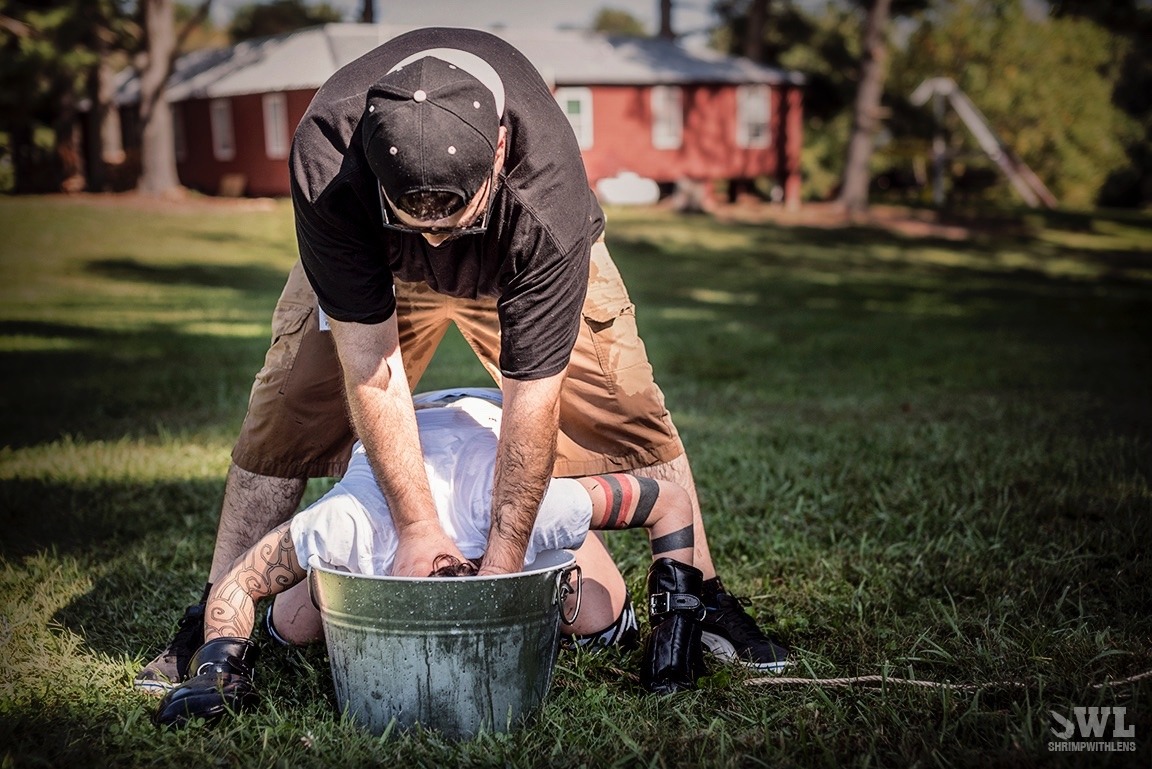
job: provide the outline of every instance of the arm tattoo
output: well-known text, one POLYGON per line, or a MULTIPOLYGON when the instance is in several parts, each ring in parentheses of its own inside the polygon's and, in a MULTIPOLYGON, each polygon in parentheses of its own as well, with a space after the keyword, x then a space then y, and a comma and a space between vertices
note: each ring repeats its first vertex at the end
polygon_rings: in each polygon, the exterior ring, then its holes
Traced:
POLYGON ((212 589, 206 609, 204 624, 207 636, 249 637, 254 626, 254 603, 261 598, 281 592, 303 580, 307 573, 298 562, 288 526, 284 525, 279 536, 274 532, 263 538, 242 555, 223 580, 212 589))

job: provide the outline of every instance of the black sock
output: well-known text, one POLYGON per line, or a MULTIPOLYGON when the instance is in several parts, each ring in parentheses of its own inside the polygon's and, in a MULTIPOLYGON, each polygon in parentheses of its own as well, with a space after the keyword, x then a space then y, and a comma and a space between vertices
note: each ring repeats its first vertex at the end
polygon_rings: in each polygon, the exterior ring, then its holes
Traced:
POLYGON ((570 636, 571 642, 578 646, 584 647, 588 649, 603 648, 617 646, 625 650, 629 650, 637 645, 638 629, 635 611, 630 592, 626 592, 625 602, 620 614, 613 623, 601 631, 587 634, 570 636))

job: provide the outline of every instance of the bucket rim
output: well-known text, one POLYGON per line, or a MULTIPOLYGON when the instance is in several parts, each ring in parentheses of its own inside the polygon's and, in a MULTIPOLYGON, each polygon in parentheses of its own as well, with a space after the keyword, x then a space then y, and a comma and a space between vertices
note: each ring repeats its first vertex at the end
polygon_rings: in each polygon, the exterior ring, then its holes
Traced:
POLYGON ((574 552, 567 549, 542 550, 529 567, 521 571, 496 575, 449 577, 417 577, 382 575, 370 575, 341 571, 324 564, 316 553, 309 557, 307 566, 309 570, 344 578, 351 578, 394 583, 446 583, 499 581, 545 574, 573 566, 576 560, 574 552))

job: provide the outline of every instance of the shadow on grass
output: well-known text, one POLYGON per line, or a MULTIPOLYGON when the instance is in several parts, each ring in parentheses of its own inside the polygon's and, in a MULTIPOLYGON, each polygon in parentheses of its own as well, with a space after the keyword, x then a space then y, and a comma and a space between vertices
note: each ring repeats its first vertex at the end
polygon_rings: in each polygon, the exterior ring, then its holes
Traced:
MULTIPOLYGON (((69 697, 56 691, 30 696, 17 707, 5 708, 0 715, 0 744, 4 745, 5 764, 11 766, 81 767, 86 766, 247 766, 249 761, 260 761, 261 749, 243 744, 255 734, 263 738, 263 749, 278 757, 274 763, 295 766, 329 766, 338 749, 355 740, 359 756, 373 755, 373 737, 342 721, 336 707, 325 659, 314 651, 270 649, 261 659, 259 691, 264 702, 255 712, 237 716, 228 715, 215 724, 197 723, 183 730, 162 730, 150 722, 159 699, 129 690, 127 681, 123 693, 84 691, 83 696, 69 697), (327 739, 327 761, 305 741, 316 729, 327 739)), ((340 765, 378 765, 379 761, 344 763, 340 765)))
POLYGON ((64 341, 65 349, 35 349, 0 353, 0 364, 15 375, 7 377, 0 390, 0 445, 19 448, 56 440, 67 434, 93 440, 154 433, 158 428, 170 431, 193 429, 236 429, 243 414, 252 380, 267 348, 267 337, 172 333, 170 329, 118 332, 58 323, 0 322, 0 334, 64 341))
MULTIPOLYGON (((44 550, 84 557, 104 551, 128 550, 143 538, 162 531, 174 541, 186 537, 206 538, 206 552, 210 553, 223 485, 223 476, 220 480, 72 483, 50 480, 0 480, 0 527, 6 534, 0 541, 0 557, 15 560, 44 550)), ((161 559, 165 552, 162 548, 157 554, 161 559)))
MULTIPOLYGON (((32 446, 70 436, 93 441, 188 430, 219 431, 232 435, 238 430, 246 408, 250 389, 268 348, 268 336, 237 336, 174 332, 164 327, 134 331, 111 331, 61 323, 0 320, 0 336, 30 337, 41 341, 45 348, 0 353, 0 367, 19 374, 7 377, 0 386, 0 446, 15 448, 32 446), (55 339, 66 343, 61 350, 48 345, 55 339)), ((459 333, 453 329, 445 338, 419 389, 468 385, 490 386, 491 381, 459 333)))
POLYGON ((145 282, 164 286, 187 285, 214 288, 225 288, 247 291, 255 290, 264 295, 283 285, 286 274, 282 270, 251 265, 207 265, 190 263, 159 266, 142 263, 134 259, 125 257, 117 259, 103 259, 87 262, 86 270, 100 277, 123 281, 145 282))
MULTIPOLYGON (((946 280, 962 291, 965 285, 1002 281, 1008 286, 1022 287, 1031 283, 1033 290, 1042 290, 1047 285, 1067 286, 1072 283, 1087 289, 1098 283, 1152 290, 1152 236, 1144 248, 1078 247, 1039 239, 1027 233, 989 236, 980 233, 963 241, 934 236, 905 236, 877 226, 818 227, 798 225, 786 227, 746 224, 725 224, 725 231, 748 235, 753 247, 738 257, 754 256, 755 261, 789 268, 843 270, 842 285, 850 285, 854 274, 898 278, 911 274, 946 280), (1025 253, 1030 265, 1017 264, 1025 253), (1056 261, 1065 272, 1053 272, 1056 261)), ((712 268, 728 253, 701 254, 698 248, 686 256, 701 257, 700 266, 712 268)), ((676 252, 648 242, 648 251, 676 252)), ((641 242, 613 239, 613 244, 637 245, 641 242)))
POLYGON ((19 321, 0 321, 0 336, 7 336, 30 337, 41 339, 96 340, 109 338, 112 334, 102 330, 90 327, 55 322, 23 320, 19 321))
MULTIPOLYGON (((143 550, 156 547, 157 537, 123 550, 123 556, 114 558, 89 590, 55 612, 51 621, 80 637, 90 652, 114 658, 126 656, 149 660, 168 643, 186 606, 196 603, 201 594, 206 574, 206 562, 187 559, 187 547, 170 543, 166 559, 141 557, 143 550)), ((269 601, 261 601, 256 608, 257 621, 251 638, 260 646, 258 673, 263 694, 301 704, 316 696, 323 697, 334 707, 335 701, 324 643, 317 643, 302 647, 283 647, 269 637, 262 621, 269 601), (310 685, 300 688, 305 677, 313 679, 310 685)), ((191 546, 202 544, 202 537, 191 546)))

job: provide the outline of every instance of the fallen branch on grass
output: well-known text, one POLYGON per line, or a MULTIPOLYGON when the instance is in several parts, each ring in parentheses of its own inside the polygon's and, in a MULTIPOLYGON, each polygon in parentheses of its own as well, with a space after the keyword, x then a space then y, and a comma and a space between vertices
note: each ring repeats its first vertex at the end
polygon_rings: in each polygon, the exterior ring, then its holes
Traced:
MULTIPOLYGON (((891 684, 895 685, 959 691, 972 691, 988 688, 1025 688, 1028 684, 1016 681, 1002 681, 974 684, 958 684, 875 675, 820 679, 812 678, 767 676, 747 680, 745 684, 750 686, 765 685, 778 686, 801 685, 810 685, 828 688, 836 688, 860 685, 866 686, 891 684)), ((1123 679, 1111 680, 1093 685, 1092 689, 1098 689, 1132 684, 1145 679, 1152 678, 1152 669, 1123 679)))

